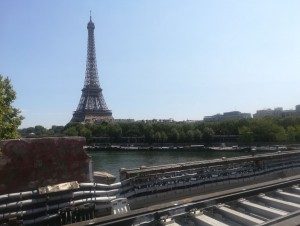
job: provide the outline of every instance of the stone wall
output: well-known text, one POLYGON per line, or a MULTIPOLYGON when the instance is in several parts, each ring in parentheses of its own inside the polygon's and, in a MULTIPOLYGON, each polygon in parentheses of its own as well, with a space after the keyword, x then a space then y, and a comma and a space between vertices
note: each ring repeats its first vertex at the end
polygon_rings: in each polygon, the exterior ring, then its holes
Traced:
POLYGON ((16 192, 33 189, 38 187, 73 181, 84 182, 90 182, 92 175, 90 164, 91 164, 91 159, 85 152, 83 148, 85 144, 85 139, 81 137, 70 138, 62 137, 60 138, 41 138, 6 140, 0 142, 1 153, 0 156, 0 194, 16 192))

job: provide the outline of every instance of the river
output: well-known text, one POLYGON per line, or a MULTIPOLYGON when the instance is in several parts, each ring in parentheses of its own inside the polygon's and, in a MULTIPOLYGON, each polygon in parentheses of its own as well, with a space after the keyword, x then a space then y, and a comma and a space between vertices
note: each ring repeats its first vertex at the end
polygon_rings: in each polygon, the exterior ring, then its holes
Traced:
POLYGON ((88 151, 88 153, 92 158, 94 171, 104 171, 112 174, 116 176, 119 181, 119 168, 133 168, 143 166, 166 165, 164 164, 180 163, 187 162, 196 161, 226 157, 226 158, 240 156, 250 154, 243 152, 227 152, 205 151, 106 151, 100 150, 102 151, 88 151))

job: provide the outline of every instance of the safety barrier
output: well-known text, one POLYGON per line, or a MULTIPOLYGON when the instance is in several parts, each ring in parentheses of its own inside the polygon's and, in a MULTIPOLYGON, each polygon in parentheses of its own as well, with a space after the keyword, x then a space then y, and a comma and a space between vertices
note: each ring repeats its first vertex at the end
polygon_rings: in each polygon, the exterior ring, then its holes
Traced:
POLYGON ((93 183, 80 183, 78 189, 58 191, 52 193, 40 194, 37 190, 6 194, 0 196, 0 224, 8 222, 10 219, 15 218, 22 221, 24 225, 29 225, 54 220, 59 221, 63 224, 69 222, 76 222, 92 218, 93 218, 96 211, 103 209, 111 208, 111 202, 117 198, 121 191, 121 182, 109 185, 93 183))

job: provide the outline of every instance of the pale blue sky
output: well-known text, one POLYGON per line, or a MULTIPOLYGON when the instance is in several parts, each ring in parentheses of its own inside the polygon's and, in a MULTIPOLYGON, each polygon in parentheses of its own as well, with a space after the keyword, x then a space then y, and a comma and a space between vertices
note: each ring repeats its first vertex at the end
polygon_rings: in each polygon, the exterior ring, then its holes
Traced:
POLYGON ((89 11, 92 10, 92 17, 96 27, 95 35, 98 69, 100 82, 107 105, 112 111, 115 118, 149 119, 158 118, 172 118, 176 120, 184 120, 188 119, 201 120, 204 116, 236 110, 253 114, 258 109, 281 107, 288 109, 294 108, 300 101, 300 1, 252 0, 124 0, 44 0, 0 0, 0 73, 5 76, 9 76, 17 93, 17 99, 13 105, 21 109, 25 119, 21 127, 40 125, 47 127, 54 125, 65 125, 71 119, 73 111, 77 108, 84 82, 87 40, 87 31, 86 26, 89 20, 89 11))

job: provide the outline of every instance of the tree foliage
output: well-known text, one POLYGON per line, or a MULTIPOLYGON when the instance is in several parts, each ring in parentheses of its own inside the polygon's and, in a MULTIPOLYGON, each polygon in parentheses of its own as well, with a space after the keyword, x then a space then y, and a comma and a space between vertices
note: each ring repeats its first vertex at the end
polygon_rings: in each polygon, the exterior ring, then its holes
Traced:
POLYGON ((31 127, 21 130, 22 136, 29 136, 30 133, 36 136, 83 136, 89 139, 99 138, 104 138, 105 142, 136 142, 159 143, 207 143, 216 142, 220 143, 228 141, 238 142, 242 144, 250 145, 261 142, 300 142, 300 117, 276 118, 246 119, 221 122, 196 122, 192 123, 180 122, 161 122, 157 121, 152 123, 142 121, 136 122, 104 122, 96 124, 69 123, 65 126, 53 126, 48 130, 39 126, 31 127))
POLYGON ((253 133, 249 127, 243 126, 239 128, 239 141, 246 144, 251 145, 251 144, 254 140, 254 138, 253 133))
POLYGON ((209 127, 205 127, 203 131, 203 138, 204 142, 209 143, 211 143, 213 139, 214 135, 215 134, 213 129, 209 127))
POLYGON ((4 78, 1 74, 0 77, 0 139, 2 139, 17 138, 19 135, 17 129, 20 125, 23 118, 20 114, 20 110, 16 108, 12 105, 16 98, 16 92, 14 91, 10 81, 8 77, 4 78))

